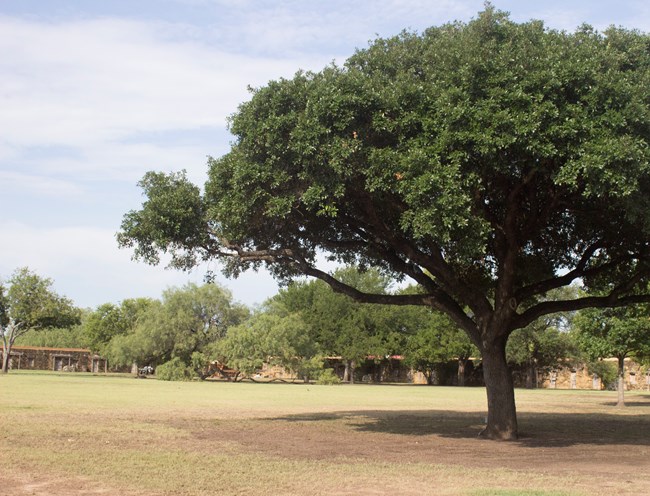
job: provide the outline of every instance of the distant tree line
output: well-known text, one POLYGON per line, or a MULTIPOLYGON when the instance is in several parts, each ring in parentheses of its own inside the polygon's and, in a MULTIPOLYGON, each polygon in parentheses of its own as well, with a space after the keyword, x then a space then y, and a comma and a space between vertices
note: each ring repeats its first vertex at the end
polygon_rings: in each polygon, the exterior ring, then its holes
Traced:
MULTIPOLYGON (((210 363, 217 361, 239 371, 242 377, 253 377, 265 364, 278 365, 302 380, 337 381, 323 366, 327 357, 338 357, 344 365, 343 381, 354 383, 359 364, 370 358, 379 361, 384 357, 400 355, 407 367, 422 373, 430 384, 452 362, 457 363, 457 385, 464 385, 468 363, 480 363, 480 352, 446 315, 424 307, 364 304, 336 292, 320 280, 293 282, 254 310, 234 301, 229 291, 215 283, 199 285, 193 283, 164 291, 160 299, 138 298, 103 304, 92 310, 81 310, 52 290, 52 281, 21 267, 0 288, 0 320, 6 358, 13 343, 33 346, 89 348, 107 358, 113 367, 154 366, 160 379, 182 380, 207 377, 210 363)), ((526 387, 536 387, 538 372, 585 363, 606 383, 617 384, 622 405, 624 359, 630 357, 650 366, 650 312, 646 304, 622 309, 592 309, 548 315, 513 333, 506 350, 508 364, 526 377, 526 387), (617 358, 617 366, 600 361, 604 358, 617 358)), ((336 277, 361 291, 390 294, 415 292, 413 287, 394 288, 390 279, 376 270, 348 267, 337 270, 336 277)), ((548 301, 575 297, 580 288, 570 287, 552 291, 547 294, 548 301)))

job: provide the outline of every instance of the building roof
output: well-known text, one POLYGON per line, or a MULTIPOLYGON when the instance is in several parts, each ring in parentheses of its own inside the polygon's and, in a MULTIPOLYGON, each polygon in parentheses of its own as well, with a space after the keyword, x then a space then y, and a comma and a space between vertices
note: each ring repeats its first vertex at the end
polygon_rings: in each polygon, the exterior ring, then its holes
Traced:
POLYGON ((91 349, 73 348, 59 348, 49 347, 27 346, 13 346, 11 351, 30 350, 40 351, 61 352, 81 352, 92 353, 91 349))

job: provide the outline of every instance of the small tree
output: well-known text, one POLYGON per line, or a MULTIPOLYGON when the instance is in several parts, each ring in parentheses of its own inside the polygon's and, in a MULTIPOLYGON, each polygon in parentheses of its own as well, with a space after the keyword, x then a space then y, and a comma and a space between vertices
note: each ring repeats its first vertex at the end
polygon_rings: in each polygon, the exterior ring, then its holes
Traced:
POLYGON ((618 388, 618 367, 614 364, 600 360, 587 362, 587 369, 590 374, 594 374, 599 377, 603 385, 606 389, 610 389, 611 385, 618 388))
POLYGON ((409 337, 404 351, 405 359, 405 364, 424 374, 428 384, 432 384, 434 374, 437 367, 452 360, 458 360, 458 386, 465 386, 465 369, 471 356, 479 357, 479 352, 466 335, 446 315, 436 312, 425 312, 426 323, 416 331, 413 335, 409 337))
MULTIPOLYGON (((537 387, 538 370, 543 369, 552 369, 572 361, 579 355, 576 343, 569 331, 574 314, 574 312, 560 312, 541 317, 524 328, 514 331, 507 344, 506 353, 508 362, 514 365, 525 368, 526 372, 526 388, 537 387)), ((580 294, 580 290, 574 286, 552 290, 543 297, 543 301, 551 301, 575 298, 580 294)))
MULTIPOLYGON (((345 366, 344 381, 354 383, 356 364, 366 359, 369 355, 380 356, 403 351, 396 348, 397 341, 394 336, 402 331, 397 309, 359 303, 346 295, 338 294, 322 281, 311 281, 292 284, 273 298, 273 303, 283 308, 286 312, 299 314, 322 354, 332 356, 340 356, 345 366)), ((387 294, 391 281, 375 269, 363 270, 351 266, 336 270, 336 276, 351 286, 360 290, 387 294)))
POLYGON ((618 407, 624 407, 625 373, 625 358, 630 357, 644 358, 650 355, 650 313, 646 304, 622 309, 609 309, 605 310, 591 309, 580 311, 574 321, 579 344, 591 359, 616 358, 618 365, 617 375, 618 407))
POLYGON ((263 347, 263 342, 262 331, 257 326, 255 316, 251 320, 236 326, 229 328, 224 339, 209 347, 208 355, 219 360, 244 375, 249 377, 261 370, 268 356, 263 347))
POLYGON ((534 388, 538 386, 538 374, 540 370, 547 370, 571 363, 578 353, 576 344, 571 335, 556 328, 549 324, 547 319, 541 319, 538 323, 516 331, 512 335, 508 343, 506 351, 508 362, 514 365, 525 368, 526 374, 526 388, 534 388))
POLYGON ((156 376, 159 380, 170 381, 190 381, 194 376, 194 371, 178 357, 176 357, 160 365, 156 369, 156 376))
POLYGON ((310 338, 309 333, 305 332, 307 326, 297 313, 283 316, 267 312, 255 315, 248 322, 230 329, 225 338, 215 346, 216 354, 230 366, 249 376, 260 370, 264 363, 280 366, 302 378, 306 382, 317 375, 323 366, 323 361, 314 342, 310 338))
MULTIPOLYGON (((129 332, 119 332, 114 335, 106 348, 108 357, 115 363, 121 365, 137 362, 160 364, 178 356, 187 366, 191 363, 193 353, 199 352, 212 343, 224 337, 229 326, 239 324, 248 314, 248 309, 243 305, 233 302, 230 292, 219 285, 212 283, 201 286, 191 283, 179 288, 170 288, 163 292, 162 300, 149 301, 140 311, 131 312, 138 317, 122 319, 129 322, 129 332)), ((125 306, 129 299, 122 304, 121 312, 129 316, 127 310, 134 305, 125 306)))
POLYGON ((11 350, 17 338, 32 330, 59 327, 67 327, 80 323, 80 311, 72 305, 71 300, 58 295, 51 289, 52 279, 40 277, 25 267, 16 270, 12 276, 7 282, 7 288, 0 286, 0 332, 2 336, 3 351, 2 372, 7 373, 9 369, 11 350))
POLYGON ((95 351, 106 356, 108 346, 112 339, 118 336, 127 334, 133 331, 138 321, 146 312, 155 301, 148 298, 137 298, 135 299, 127 299, 123 301, 118 305, 111 303, 107 303, 100 305, 83 319, 82 326, 90 347, 95 351))

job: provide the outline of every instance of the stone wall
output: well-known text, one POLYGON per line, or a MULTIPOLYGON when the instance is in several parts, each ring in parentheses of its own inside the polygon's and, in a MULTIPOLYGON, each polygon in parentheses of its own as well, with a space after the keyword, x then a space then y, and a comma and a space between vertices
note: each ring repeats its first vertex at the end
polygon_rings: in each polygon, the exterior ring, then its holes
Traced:
MULTIPOLYGON (((544 372, 539 374, 539 384, 541 388, 560 389, 605 389, 605 386, 599 377, 589 373, 586 365, 579 367, 563 367, 556 370, 544 372)), ((641 366, 630 359, 626 359, 625 364, 625 386, 626 390, 650 390, 650 370, 646 370, 641 366)), ((617 366, 617 361, 614 359, 605 360, 614 366, 617 366)))
MULTIPOLYGON (((405 366, 400 358, 391 358, 378 360, 367 360, 358 364, 355 370, 355 382, 374 383, 390 382, 399 383, 427 384, 426 376, 405 366)), ((561 389, 605 389, 602 380, 589 373, 586 366, 576 367, 565 366, 554 370, 539 370, 536 383, 538 388, 561 389)), ((650 390, 650 371, 630 360, 626 360, 625 384, 627 390, 650 390)), ((457 360, 438 366, 433 377, 433 385, 458 385, 457 360)), ((470 362, 466 367, 465 385, 470 386, 483 386, 480 360, 470 362)), ((264 378, 290 380, 296 377, 279 366, 272 366, 265 364, 259 375, 264 378)), ((333 369, 336 375, 343 379, 344 365, 340 358, 330 357, 325 361, 325 367, 333 369)), ((513 370, 513 379, 516 387, 526 387, 526 370, 513 370)), ((606 360, 615 366, 616 360, 606 360)))
MULTIPOLYGON (((74 348, 50 348, 26 346, 18 346, 12 348, 10 358, 10 368, 14 369, 29 370, 77 371, 88 372, 105 372, 107 364, 105 359, 93 354, 91 350, 74 348)), ((0 349, 0 356, 3 354, 0 349)))

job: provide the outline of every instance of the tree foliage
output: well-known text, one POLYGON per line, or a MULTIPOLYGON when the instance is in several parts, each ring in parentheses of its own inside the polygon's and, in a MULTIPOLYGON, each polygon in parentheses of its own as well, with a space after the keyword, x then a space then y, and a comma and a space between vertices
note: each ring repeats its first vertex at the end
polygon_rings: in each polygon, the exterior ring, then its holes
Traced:
POLYGON ((38 329, 30 329, 15 340, 15 346, 32 346, 43 347, 66 348, 90 348, 90 343, 84 331, 83 325, 79 324, 73 326, 64 328, 38 329))
MULTIPOLYGON (((547 370, 568 365, 578 360, 580 353, 578 345, 570 331, 575 312, 560 312, 543 316, 524 328, 513 332, 508 342, 506 350, 508 362, 516 367, 524 368, 526 372, 526 386, 530 388, 537 387, 537 376, 539 370, 547 370)), ((544 301, 550 301, 574 298, 581 293, 578 287, 572 286, 553 290, 543 297, 544 301)))
POLYGON ((0 332, 3 344, 3 360, 2 369, 4 373, 8 372, 11 350, 17 338, 32 330, 60 327, 69 327, 79 323, 81 312, 73 305, 72 301, 55 293, 51 287, 53 283, 51 279, 42 277, 31 271, 26 266, 16 270, 7 282, 6 287, 0 284, 0 332))
POLYGON ((168 381, 186 381, 191 380, 194 376, 192 369, 178 357, 175 357, 170 360, 160 365, 156 369, 156 377, 161 380, 168 381))
POLYGON ((624 406, 624 388, 625 358, 633 357, 640 361, 650 356, 650 310, 647 305, 639 305, 622 309, 589 309, 581 311, 575 318, 575 325, 576 335, 581 347, 591 360, 607 358, 616 358, 618 363, 618 406, 624 406))
MULTIPOLYGON (((345 295, 336 293, 325 282, 314 280, 306 282, 297 282, 290 285, 273 298, 270 304, 275 311, 299 314, 312 341, 316 344, 322 355, 339 357, 346 365, 345 381, 354 381, 354 366, 370 356, 381 357, 402 352, 406 339, 406 334, 412 332, 409 311, 392 307, 366 304, 353 300, 345 295)), ((352 266, 335 270, 334 276, 358 290, 380 294, 390 293, 391 280, 375 269, 362 270, 352 266)))
POLYGON ((629 357, 642 358, 650 354, 650 310, 644 305, 620 309, 599 310, 591 309, 581 311, 575 319, 575 326, 580 344, 591 359, 629 357))
POLYGON ((215 345, 216 354, 228 364, 249 377, 262 369, 263 364, 278 365, 307 381, 317 376, 323 367, 323 359, 315 342, 310 339, 310 334, 307 330, 307 325, 298 314, 290 314, 282 316, 272 312, 259 313, 241 325, 229 329, 227 336, 215 345))
POLYGON ((133 363, 161 364, 177 357, 188 366, 192 363, 192 354, 201 351, 210 344, 224 337, 228 328, 239 323, 248 316, 248 308, 232 301, 232 296, 226 289, 214 283, 201 285, 190 283, 181 288, 171 288, 163 292, 162 300, 126 300, 120 307, 118 318, 110 318, 105 327, 112 336, 105 349, 108 357, 113 364, 126 365, 133 363))
POLYGON ((424 374, 428 383, 432 384, 437 369, 442 365, 456 359, 459 364, 459 385, 464 385, 464 366, 471 357, 479 358, 479 352, 469 339, 466 334, 445 315, 438 312, 426 311, 419 311, 420 322, 413 335, 409 336, 404 352, 405 364, 424 374))
POLYGON ((124 299, 119 305, 108 303, 100 305, 83 320, 83 328, 90 347, 95 351, 106 355, 106 348, 109 343, 114 337, 127 334, 133 330, 139 320, 153 303, 153 300, 148 298, 124 299))
POLYGON ((281 280, 300 274, 320 278, 337 290, 365 302, 422 305, 447 313, 481 351, 488 396, 487 436, 509 439, 517 437, 515 398, 504 350, 509 334, 548 314, 591 307, 616 307, 648 300, 650 212, 650 56, 648 35, 615 27, 600 33, 585 25, 570 33, 546 29, 539 20, 518 24, 489 5, 476 19, 376 40, 339 66, 331 65, 316 73, 300 73, 256 89, 229 122, 236 139, 229 154, 209 161, 208 179, 203 192, 182 174, 148 173, 141 183, 147 198, 141 210, 126 213, 118 239, 121 246, 134 248, 136 257, 157 264, 161 252, 171 254, 173 267, 188 268, 203 260, 222 259, 229 275, 264 264, 281 280), (321 252, 336 261, 376 267, 398 279, 408 277, 418 283, 422 290, 414 295, 365 293, 316 266, 321 252), (539 297, 580 279, 589 287, 610 286, 606 293, 552 301, 539 297))

